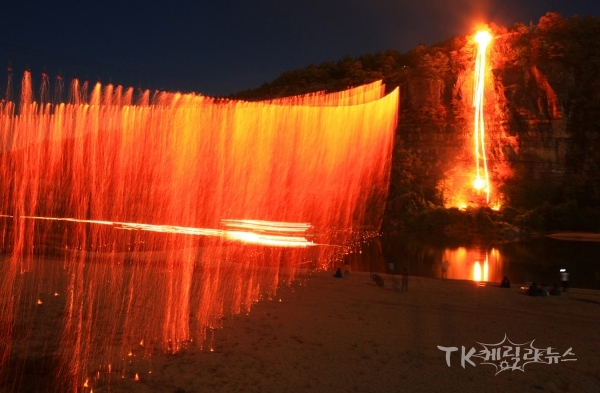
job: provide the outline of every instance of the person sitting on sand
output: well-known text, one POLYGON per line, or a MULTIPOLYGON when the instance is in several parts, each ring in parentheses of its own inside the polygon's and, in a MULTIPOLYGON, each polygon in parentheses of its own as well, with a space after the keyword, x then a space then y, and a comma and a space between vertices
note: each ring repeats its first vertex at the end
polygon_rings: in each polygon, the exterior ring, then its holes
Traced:
POLYGON ((528 293, 529 296, 538 296, 538 288, 535 282, 533 282, 529 288, 528 293))
POLYGON ((372 277, 375 282, 376 282, 377 286, 382 287, 384 286, 384 282, 382 278, 378 274, 374 273, 372 273, 372 277))
POLYGON ((549 290, 550 295, 555 296, 559 296, 561 292, 560 289, 560 288, 557 283, 554 283, 553 288, 549 290))
POLYGON ((442 279, 444 279, 444 281, 447 277, 447 273, 449 265, 448 261, 447 260, 444 260, 443 264, 442 262, 442 279))
POLYGON ((342 278, 343 276, 340 268, 339 267, 334 275, 335 278, 342 278))
POLYGON ((562 269, 560 270, 560 274, 563 290, 563 292, 566 292, 568 290, 569 282, 569 273, 565 270, 567 269, 562 269))
POLYGON ((510 282, 506 275, 504 277, 501 282, 501 285, 499 285, 503 288, 510 288, 510 282))
POLYGON ((402 274, 402 292, 408 292, 408 279, 409 275, 406 267, 403 271, 402 274))
POLYGON ((542 285, 539 289, 538 292, 539 296, 548 296, 548 290, 545 283, 542 283, 542 285))

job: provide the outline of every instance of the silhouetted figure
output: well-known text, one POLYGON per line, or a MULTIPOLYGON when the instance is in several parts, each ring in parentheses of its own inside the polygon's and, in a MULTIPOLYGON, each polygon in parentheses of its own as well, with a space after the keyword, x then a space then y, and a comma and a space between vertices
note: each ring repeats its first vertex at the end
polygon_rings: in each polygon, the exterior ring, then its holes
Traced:
POLYGON ((390 274, 394 274, 395 270, 395 266, 394 263, 388 263, 388 273, 390 274))
POLYGON ((384 286, 384 282, 382 278, 378 275, 374 273, 373 273, 372 277, 376 283, 378 285, 376 286, 382 287, 384 286))
POLYGON ((528 293, 528 295, 533 296, 538 296, 538 288, 535 282, 533 282, 529 288, 528 293))
POLYGON ((561 292, 560 293, 560 288, 558 284, 556 283, 554 283, 553 286, 554 287, 550 289, 549 293, 553 296, 559 296, 561 292))
POLYGON ((548 290, 545 283, 542 283, 542 285, 539 289, 538 292, 539 296, 548 296, 548 290))
POLYGON ((401 291, 404 292, 408 292, 408 281, 409 275, 406 267, 403 271, 402 274, 402 287, 401 291))
POLYGON ((342 278, 343 276, 340 268, 339 267, 334 275, 335 278, 342 278))
POLYGON ((447 260, 443 260, 445 261, 442 264, 442 279, 446 279, 447 277, 447 273, 449 265, 448 261, 447 260))
POLYGON ((569 273, 565 270, 567 269, 561 269, 560 275, 562 284, 563 292, 565 292, 568 290, 569 282, 569 273))
POLYGON ((504 277, 501 282, 501 285, 499 285, 503 288, 510 288, 510 282, 506 275, 504 277))

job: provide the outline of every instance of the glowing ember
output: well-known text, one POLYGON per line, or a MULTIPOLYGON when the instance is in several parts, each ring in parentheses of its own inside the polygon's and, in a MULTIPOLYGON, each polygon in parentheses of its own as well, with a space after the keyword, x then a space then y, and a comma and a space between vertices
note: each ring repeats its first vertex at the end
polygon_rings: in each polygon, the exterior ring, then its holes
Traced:
POLYGON ((480 190, 484 188, 486 184, 485 180, 484 180, 480 178, 476 178, 473 183, 473 187, 477 190, 480 190))
POLYGON ((479 44, 481 46, 485 48, 490 42, 492 38, 489 32, 485 30, 480 30, 482 31, 478 31, 474 37, 475 42, 479 44))
POLYGON ((487 48, 492 38, 488 31, 480 31, 475 34, 474 40, 478 45, 474 77, 474 89, 473 104, 475 108, 474 119, 474 134, 476 177, 473 183, 473 187, 478 191, 482 190, 486 195, 486 203, 489 203, 490 197, 490 186, 485 147, 485 129, 484 106, 486 55, 487 48))

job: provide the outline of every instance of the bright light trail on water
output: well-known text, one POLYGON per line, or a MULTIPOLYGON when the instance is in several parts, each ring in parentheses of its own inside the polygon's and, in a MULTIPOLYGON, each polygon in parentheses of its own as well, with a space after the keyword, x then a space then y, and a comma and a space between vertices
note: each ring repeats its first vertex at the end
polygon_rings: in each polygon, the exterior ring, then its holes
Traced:
POLYGON ((300 223, 278 222, 271 221, 251 220, 225 220, 225 219, 220 222, 226 226, 230 227, 273 232, 284 232, 288 233, 293 232, 305 232, 312 226, 308 223, 300 223))
MULTIPOLYGON (((115 229, 130 230, 137 230, 188 235, 222 237, 233 241, 237 241, 245 243, 279 247, 304 247, 318 245, 301 236, 281 235, 268 233, 269 232, 280 232, 291 233, 304 232, 310 228, 310 224, 304 223, 296 223, 276 222, 253 220, 222 220, 226 225, 236 227, 245 228, 263 231, 267 233, 263 233, 250 231, 236 231, 206 228, 200 228, 166 225, 159 225, 108 221, 98 220, 86 220, 71 218, 43 217, 34 216, 20 216, 20 218, 40 220, 59 221, 105 225, 112 225, 115 229)), ((0 215, 0 217, 14 217, 9 215, 0 215)))

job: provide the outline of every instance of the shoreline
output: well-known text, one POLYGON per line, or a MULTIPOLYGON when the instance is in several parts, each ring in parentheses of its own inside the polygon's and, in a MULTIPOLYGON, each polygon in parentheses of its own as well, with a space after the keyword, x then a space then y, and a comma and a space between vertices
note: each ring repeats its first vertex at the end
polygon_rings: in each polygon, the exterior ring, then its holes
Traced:
POLYGON ((448 390, 469 392, 492 391, 596 391, 600 384, 600 374, 596 366, 600 363, 597 311, 600 304, 600 290, 571 288, 560 296, 528 297, 514 284, 509 290, 490 285, 479 287, 473 281, 445 280, 411 276, 408 293, 393 292, 389 275, 383 274, 384 288, 377 287, 368 273, 353 272, 346 278, 334 279, 331 272, 317 272, 301 277, 289 286, 280 287, 273 299, 258 302, 249 313, 224 318, 222 328, 213 331, 202 349, 187 348, 173 355, 157 354, 152 359, 152 373, 141 373, 138 382, 131 375, 113 379, 110 388, 98 386, 94 391, 135 392, 366 392, 401 391, 427 392, 448 390), (453 354, 450 368, 446 363, 446 355, 437 346, 481 349, 480 343, 498 343, 506 336, 513 343, 531 343, 537 348, 551 347, 562 354, 571 347, 577 360, 552 364, 542 363, 527 364, 523 370, 507 370, 495 375, 494 366, 479 364, 461 367, 458 352, 453 354))
POLYGON ((600 242, 600 233, 573 232, 560 232, 558 233, 547 234, 546 236, 554 239, 568 241, 581 241, 600 242))

